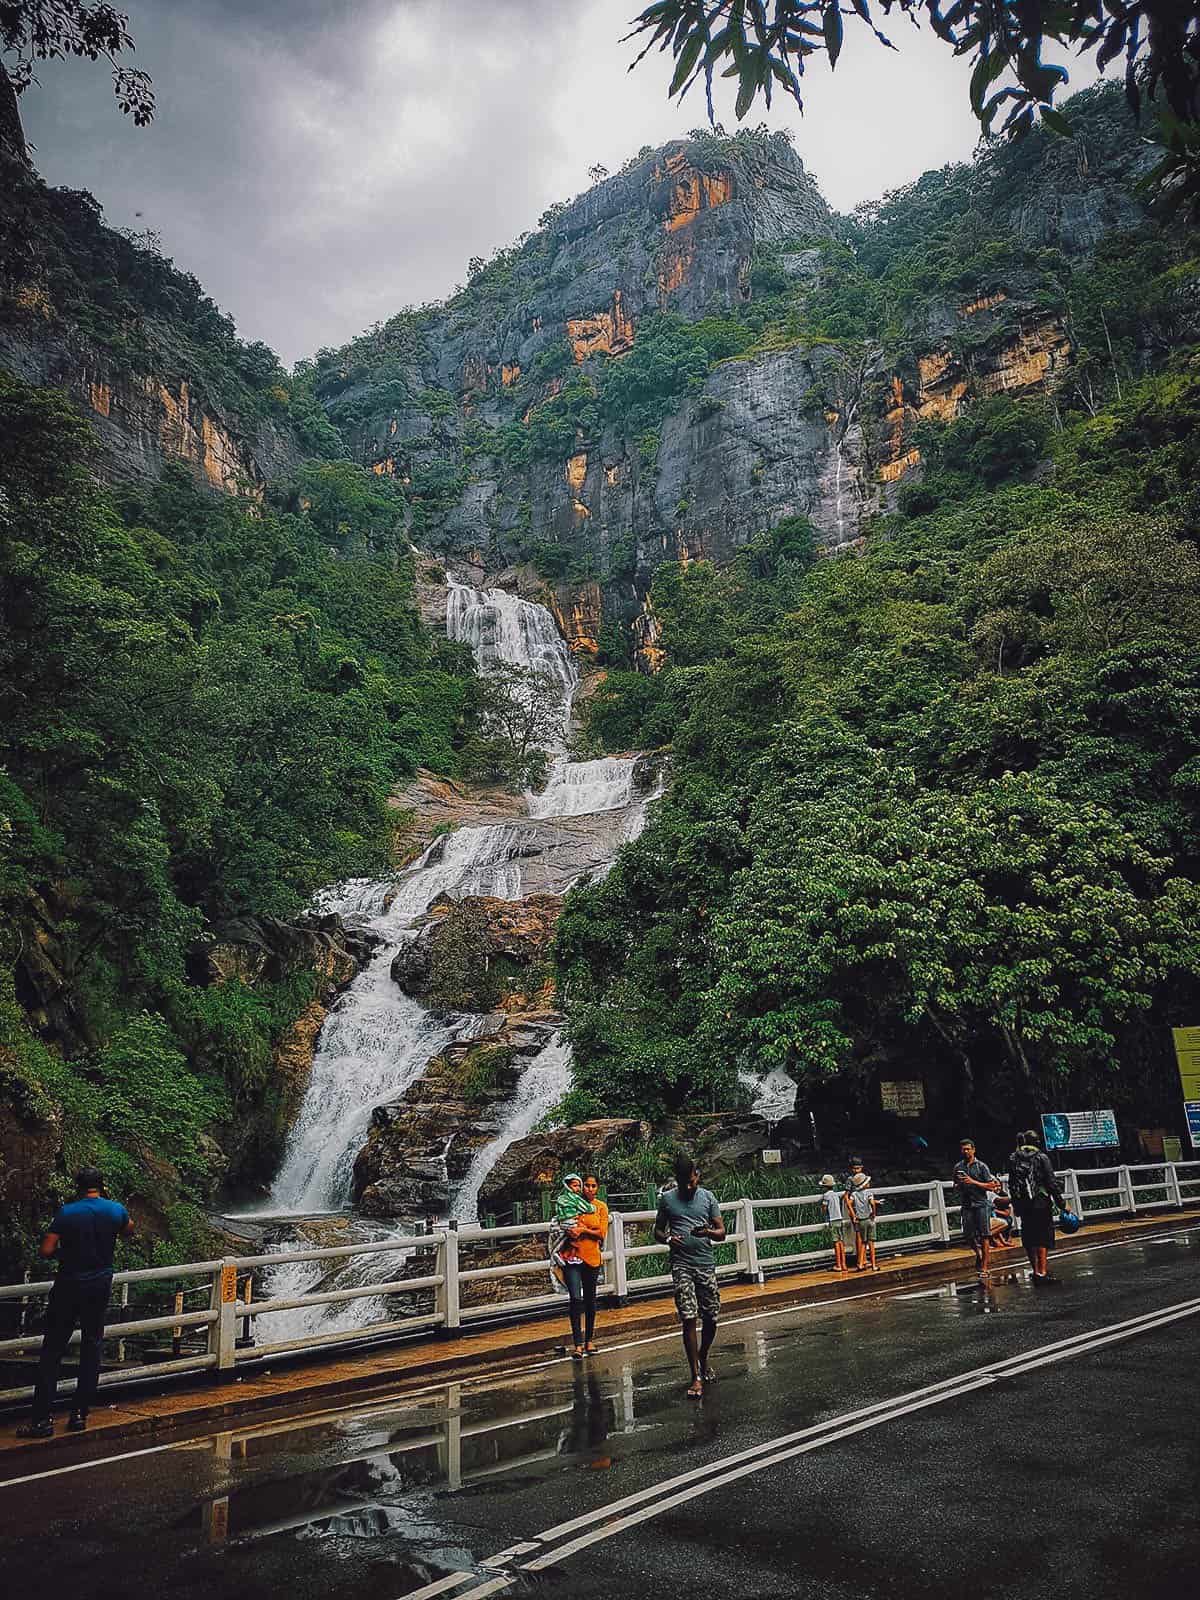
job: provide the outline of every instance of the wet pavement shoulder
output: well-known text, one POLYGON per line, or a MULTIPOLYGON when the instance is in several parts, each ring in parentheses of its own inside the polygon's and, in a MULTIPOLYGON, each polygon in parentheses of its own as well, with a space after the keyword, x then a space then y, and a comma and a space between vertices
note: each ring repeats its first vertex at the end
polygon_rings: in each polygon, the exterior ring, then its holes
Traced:
MULTIPOLYGON (((472 1380, 502 1371, 518 1372, 563 1355, 563 1320, 548 1316, 409 1343, 382 1344, 351 1352, 250 1365, 225 1380, 209 1378, 157 1387, 132 1387, 92 1413, 86 1436, 63 1432, 64 1408, 54 1440, 29 1442, 15 1437, 24 1412, 13 1410, 0 1425, 0 1462, 45 1461, 47 1466, 98 1441, 113 1443, 177 1430, 182 1433, 234 1415, 292 1411, 344 1399, 348 1394, 403 1393, 425 1383, 472 1380)), ((866 1298, 897 1289, 975 1276, 972 1253, 954 1245, 884 1259, 875 1273, 813 1271, 769 1277, 764 1284, 729 1282, 721 1287, 724 1320, 773 1308, 797 1308, 844 1298, 866 1298)), ((602 1309, 597 1320, 597 1343, 604 1347, 661 1333, 677 1326, 669 1295, 602 1309)), ((1194 1207, 1104 1223, 1090 1222, 1073 1243, 1060 1245, 1059 1256, 1194 1223, 1200 1210, 1194 1207)), ((993 1253, 998 1270, 1026 1264, 1020 1247, 993 1253)))

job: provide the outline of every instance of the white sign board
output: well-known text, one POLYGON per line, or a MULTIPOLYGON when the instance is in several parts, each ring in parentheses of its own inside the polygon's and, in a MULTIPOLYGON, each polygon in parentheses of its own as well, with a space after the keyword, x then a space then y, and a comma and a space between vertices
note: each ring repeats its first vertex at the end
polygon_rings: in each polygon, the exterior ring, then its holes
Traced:
POLYGON ((762 1160, 764 1165, 781 1165, 782 1161, 782 1151, 778 1149, 767 1148, 762 1151, 762 1160))

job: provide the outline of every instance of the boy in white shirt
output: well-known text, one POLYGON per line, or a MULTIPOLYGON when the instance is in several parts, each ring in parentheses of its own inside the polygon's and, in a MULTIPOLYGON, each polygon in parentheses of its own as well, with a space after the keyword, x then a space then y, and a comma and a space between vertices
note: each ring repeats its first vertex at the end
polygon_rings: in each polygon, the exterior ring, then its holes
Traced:
POLYGON ((847 1243, 853 1243, 854 1237, 853 1228, 844 1214, 841 1195, 837 1189, 837 1181, 832 1174, 824 1174, 820 1180, 822 1206, 833 1237, 836 1273, 845 1273, 847 1269, 845 1252, 847 1243))

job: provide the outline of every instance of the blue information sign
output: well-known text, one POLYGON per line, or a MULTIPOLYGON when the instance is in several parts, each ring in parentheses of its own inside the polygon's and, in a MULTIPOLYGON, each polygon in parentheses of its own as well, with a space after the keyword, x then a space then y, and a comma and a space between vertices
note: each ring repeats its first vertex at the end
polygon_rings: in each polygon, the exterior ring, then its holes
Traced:
POLYGON ((1200 1149, 1200 1101, 1190 1101, 1184 1103, 1189 1136, 1194 1149, 1200 1149))
POLYGON ((1047 1150, 1075 1150, 1120 1146, 1115 1116, 1112 1110, 1043 1114, 1041 1118, 1044 1138, 1047 1150))

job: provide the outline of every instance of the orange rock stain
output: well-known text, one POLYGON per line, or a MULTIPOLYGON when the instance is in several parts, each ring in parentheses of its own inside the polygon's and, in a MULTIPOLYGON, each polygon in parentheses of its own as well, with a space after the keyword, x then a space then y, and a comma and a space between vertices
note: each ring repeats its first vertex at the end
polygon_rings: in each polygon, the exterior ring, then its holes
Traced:
MULTIPOLYGON (((672 189, 668 204, 668 214, 663 226, 667 231, 674 231, 691 223, 702 210, 712 209, 728 203, 733 197, 733 183, 731 175, 726 173, 704 174, 681 168, 672 189)), ((671 170, 670 158, 667 169, 671 170)))
POLYGON ((622 291, 616 290, 613 295, 611 310, 598 313, 594 316, 567 320, 566 330, 576 364, 580 364, 593 354, 621 354, 633 346, 635 335, 635 324, 625 311, 622 291))

